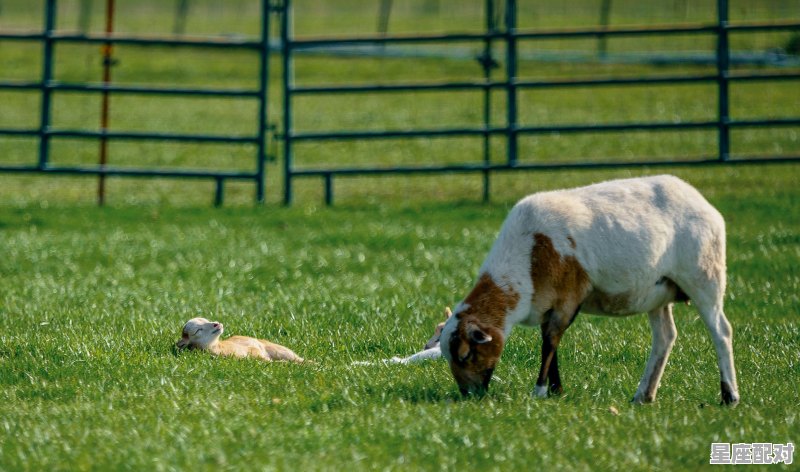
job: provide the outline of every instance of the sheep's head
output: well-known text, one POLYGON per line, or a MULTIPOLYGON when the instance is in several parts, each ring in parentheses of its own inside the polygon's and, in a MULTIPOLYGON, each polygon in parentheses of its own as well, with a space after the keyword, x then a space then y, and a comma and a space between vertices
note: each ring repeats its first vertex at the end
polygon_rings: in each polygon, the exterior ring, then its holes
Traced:
POLYGON ((441 344, 442 355, 448 360, 451 371, 463 396, 472 393, 481 395, 486 393, 495 368, 498 362, 504 346, 503 333, 495 327, 482 325, 475 316, 464 312, 464 316, 455 316, 449 319, 443 330, 441 344))
POLYGON ((223 331, 223 325, 218 322, 213 322, 203 318, 193 318, 184 325, 181 339, 176 342, 177 348, 189 348, 206 349, 211 345, 216 342, 223 331))
POLYGON ((444 327, 445 323, 452 315, 452 313, 449 307, 445 307, 445 322, 441 322, 436 326, 435 331, 433 335, 424 346, 424 350, 432 349, 440 345, 441 334, 444 327))
POLYGON ((517 306, 519 295, 504 279, 500 278, 500 285, 487 273, 483 273, 469 295, 457 306, 453 316, 449 317, 441 333, 441 354, 448 360, 451 371, 462 394, 476 393, 481 394, 486 392, 495 367, 498 362, 504 346, 505 338, 504 330, 506 314, 517 306))

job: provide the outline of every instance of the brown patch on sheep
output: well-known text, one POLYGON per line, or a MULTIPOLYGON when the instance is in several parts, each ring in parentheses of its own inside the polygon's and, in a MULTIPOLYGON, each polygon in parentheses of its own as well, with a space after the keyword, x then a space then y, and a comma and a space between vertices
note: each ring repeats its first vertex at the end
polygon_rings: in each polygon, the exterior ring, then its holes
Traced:
POLYGON ((588 275, 574 256, 562 257, 555 248, 550 238, 544 234, 536 233, 532 250, 530 272, 533 285, 533 305, 542 313, 554 308, 559 315, 571 316, 589 292, 591 285, 588 275))
POLYGON ((474 316, 483 324, 487 324, 502 330, 504 326, 506 313, 516 308, 519 301, 519 295, 511 286, 499 287, 488 273, 483 273, 469 295, 465 298, 464 303, 469 306, 456 316, 461 319, 470 315, 474 316))

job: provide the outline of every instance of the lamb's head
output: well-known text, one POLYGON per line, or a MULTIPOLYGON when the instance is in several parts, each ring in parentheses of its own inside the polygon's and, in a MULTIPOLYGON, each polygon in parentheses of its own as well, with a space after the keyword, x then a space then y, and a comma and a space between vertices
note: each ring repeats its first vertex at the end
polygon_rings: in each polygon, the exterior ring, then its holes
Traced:
POLYGON ((223 330, 223 325, 218 322, 213 322, 203 318, 193 318, 184 325, 181 339, 176 342, 177 348, 187 348, 206 349, 217 341, 223 330))
POLYGON ((445 307, 445 322, 441 322, 436 326, 435 331, 433 335, 424 346, 424 350, 432 349, 440 345, 441 334, 444 327, 445 323, 452 315, 452 313, 449 307, 445 307))

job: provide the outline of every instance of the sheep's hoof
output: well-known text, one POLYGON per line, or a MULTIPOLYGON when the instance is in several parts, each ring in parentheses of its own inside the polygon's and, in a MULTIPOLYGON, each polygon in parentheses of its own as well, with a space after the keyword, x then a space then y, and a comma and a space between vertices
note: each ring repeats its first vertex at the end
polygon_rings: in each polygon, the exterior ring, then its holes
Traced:
POLYGON ((721 384, 721 395, 722 399, 721 404, 722 405, 734 406, 739 403, 740 398, 738 392, 734 392, 730 385, 726 382, 722 381, 721 384))
POLYGON ((536 385, 534 391, 533 395, 536 397, 541 398, 547 398, 548 396, 548 389, 547 385, 536 385))
POLYGON ((631 400, 631 403, 639 405, 652 403, 655 401, 655 397, 645 395, 637 392, 631 400))

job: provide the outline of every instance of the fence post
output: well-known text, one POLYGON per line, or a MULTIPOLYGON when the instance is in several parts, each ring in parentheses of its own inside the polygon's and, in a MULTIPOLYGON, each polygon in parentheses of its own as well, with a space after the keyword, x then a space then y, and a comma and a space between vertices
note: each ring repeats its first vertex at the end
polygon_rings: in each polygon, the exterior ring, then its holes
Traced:
POLYGON ((728 75, 730 51, 729 52, 728 30, 728 0, 717 0, 718 26, 717 33, 718 37, 717 48, 717 71, 718 93, 718 148, 720 161, 727 161, 729 157, 730 136, 729 121, 729 88, 728 75))
POLYGON ((507 99, 507 126, 508 130, 507 157, 509 166, 514 166, 517 162, 518 144, 517 121, 517 92, 516 88, 517 66, 516 13, 516 0, 506 0, 505 16, 506 50, 507 99))
POLYGON ((326 206, 331 206, 333 203, 333 177, 332 173, 326 173, 324 176, 324 198, 326 206))
POLYGON ((173 35, 185 35, 185 27, 189 9, 189 0, 177 0, 176 8, 173 26, 173 35))
POLYGON ((264 202, 265 196, 265 180, 266 138, 268 103, 268 87, 269 65, 270 54, 269 53, 269 40, 271 5, 270 0, 261 0, 261 7, 262 14, 261 33, 259 79, 259 100, 258 137, 256 165, 257 166, 256 187, 256 203, 260 204, 264 202))
POLYGON ((38 132, 40 140, 39 145, 39 159, 38 166, 39 170, 44 170, 47 166, 49 155, 49 132, 51 108, 51 83, 53 72, 53 64, 54 42, 52 36, 56 24, 57 4, 56 0, 47 0, 45 4, 45 8, 43 48, 43 63, 41 85, 41 99, 40 124, 38 132))
MULTIPOLYGON (((612 2, 612 0, 602 0, 600 8, 600 17, 599 22, 601 27, 608 28, 610 21, 610 17, 612 2)), ((601 35, 598 37, 597 50, 597 54, 600 59, 606 59, 607 55, 607 35, 601 35)))
MULTIPOLYGON (((109 86, 111 82, 111 68, 113 64, 113 43, 104 41, 102 49, 102 59, 103 75, 102 82, 105 87, 109 86)), ((107 133, 109 125, 110 97, 108 90, 103 90, 101 97, 101 117, 100 124, 101 132, 107 133)), ((114 0, 106 0, 105 23, 105 33, 108 38, 113 32, 113 26, 115 6, 114 0)), ((99 165, 101 169, 105 168, 108 160, 108 140, 104 133, 100 138, 99 159, 99 165)), ((97 201, 99 206, 103 206, 105 203, 106 175, 101 173, 98 177, 97 201)))
MULTIPOLYGON (((491 133, 488 131, 491 125, 491 99, 492 89, 487 85, 483 92, 483 122, 485 130, 483 137, 483 160, 484 166, 489 167, 491 160, 491 133)), ((484 41, 484 48, 483 55, 479 57, 479 61, 483 69, 484 79, 487 84, 491 81, 491 71, 496 65, 492 52, 492 39, 487 37, 484 41)), ((495 32, 494 4, 496 0, 486 0, 485 4, 486 34, 491 34, 495 32)), ((487 169, 483 169, 483 201, 488 202, 490 198, 490 171, 487 169)))
POLYGON ((215 177, 215 186, 214 207, 222 207, 224 200, 224 178, 220 177, 215 177))
POLYGON ((78 31, 82 33, 88 33, 90 29, 91 24, 92 10, 92 0, 81 0, 79 8, 78 31))
POLYGON ((281 19, 282 74, 283 94, 283 130, 284 146, 283 150, 284 164, 284 204, 289 205, 292 201, 292 140, 291 135, 292 129, 291 102, 291 72, 292 64, 291 59, 292 49, 290 45, 290 34, 291 20, 290 15, 291 9, 290 0, 283 0, 283 9, 281 19))

